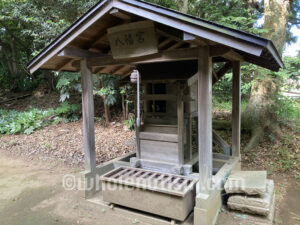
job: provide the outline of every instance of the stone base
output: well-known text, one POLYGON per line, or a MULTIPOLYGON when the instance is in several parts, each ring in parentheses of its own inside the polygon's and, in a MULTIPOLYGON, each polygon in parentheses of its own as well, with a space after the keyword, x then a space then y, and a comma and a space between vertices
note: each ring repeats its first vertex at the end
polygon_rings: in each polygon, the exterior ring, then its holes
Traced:
POLYGON ((151 214, 134 210, 116 205, 111 204, 104 202, 102 198, 101 193, 100 193, 91 198, 88 200, 92 205, 91 211, 101 214, 97 221, 97 224, 110 225, 134 225, 132 224, 141 225, 169 225, 173 224, 178 225, 194 225, 193 220, 193 213, 191 213, 187 219, 183 222, 176 221, 165 218, 151 214))
POLYGON ((267 217, 263 216, 258 216, 245 213, 241 213, 237 211, 230 211, 226 209, 222 210, 221 211, 218 218, 217 225, 254 225, 252 224, 259 225, 273 225, 275 213, 275 194, 272 199, 271 207, 269 215, 267 217))
POLYGON ((228 205, 230 209, 238 210, 244 212, 256 214, 266 216, 268 216, 270 212, 272 201, 273 203, 274 189, 274 184, 273 180, 268 180, 267 183, 267 189, 266 193, 262 196, 253 196, 237 195, 233 195, 229 197, 228 201, 228 205))
POLYGON ((194 225, 213 225, 216 223, 219 212, 220 209, 222 204, 221 199, 221 192, 217 190, 207 194, 198 194, 196 198, 196 205, 194 209, 194 225))
POLYGON ((266 191, 266 185, 267 175, 266 171, 233 171, 228 178, 227 182, 225 184, 225 189, 226 193, 231 194, 236 194, 238 193, 250 195, 263 195, 266 191))

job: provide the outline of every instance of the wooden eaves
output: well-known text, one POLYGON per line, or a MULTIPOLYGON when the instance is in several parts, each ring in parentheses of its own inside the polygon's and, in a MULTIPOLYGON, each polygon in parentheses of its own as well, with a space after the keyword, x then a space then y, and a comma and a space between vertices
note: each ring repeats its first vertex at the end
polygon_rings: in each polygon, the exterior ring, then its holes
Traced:
POLYGON ((79 71, 79 60, 82 58, 87 58, 87 63, 91 68, 93 73, 106 73, 124 75, 129 74, 136 64, 160 62, 165 62, 177 60, 192 60, 196 58, 196 47, 208 45, 214 61, 220 62, 226 62, 234 60, 240 60, 249 62, 276 71, 283 65, 279 55, 272 42, 268 40, 236 30, 229 28, 152 4, 134 0, 106 0, 100 2, 79 19, 68 29, 48 46, 28 64, 28 70, 32 73, 40 68, 61 71, 79 71), (107 29, 114 26, 147 19, 155 22, 157 35, 159 42, 159 53, 137 58, 130 58, 122 60, 114 60, 111 55, 109 42, 107 36, 107 29))

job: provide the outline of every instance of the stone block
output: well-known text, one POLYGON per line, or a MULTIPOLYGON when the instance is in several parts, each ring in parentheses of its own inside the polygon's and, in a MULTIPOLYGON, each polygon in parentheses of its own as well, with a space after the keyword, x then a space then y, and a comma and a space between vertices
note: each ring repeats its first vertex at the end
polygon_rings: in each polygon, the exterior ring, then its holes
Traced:
POLYGON ((274 184, 273 180, 267 180, 267 187, 265 195, 259 196, 235 195, 230 196, 228 200, 228 205, 230 209, 238 210, 244 212, 266 216, 269 215, 271 209, 271 205, 273 201, 274 191, 274 184))
POLYGON ((225 184, 225 189, 226 193, 231 194, 236 194, 240 193, 250 195, 263 195, 266 191, 266 187, 267 175, 266 171, 233 171, 228 178, 225 184))
POLYGON ((237 211, 228 211, 227 209, 221 210, 221 212, 219 215, 218 220, 216 225, 255 225, 273 225, 275 209, 275 194, 272 199, 271 209, 269 214, 266 218, 266 216, 262 216, 245 213, 241 213, 237 211))

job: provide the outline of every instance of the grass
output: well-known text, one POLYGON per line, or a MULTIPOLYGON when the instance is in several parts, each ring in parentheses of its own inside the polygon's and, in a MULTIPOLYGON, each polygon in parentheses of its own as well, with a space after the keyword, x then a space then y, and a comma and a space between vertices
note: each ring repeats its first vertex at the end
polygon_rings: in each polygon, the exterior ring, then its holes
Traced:
MULTIPOLYGON (((214 110, 223 111, 221 110, 231 111, 232 109, 232 101, 219 101, 219 100, 215 98, 214 97, 212 102, 213 104, 213 110, 214 110)), ((248 104, 247 101, 243 100, 242 99, 241 105, 242 111, 246 108, 247 104, 248 104)))

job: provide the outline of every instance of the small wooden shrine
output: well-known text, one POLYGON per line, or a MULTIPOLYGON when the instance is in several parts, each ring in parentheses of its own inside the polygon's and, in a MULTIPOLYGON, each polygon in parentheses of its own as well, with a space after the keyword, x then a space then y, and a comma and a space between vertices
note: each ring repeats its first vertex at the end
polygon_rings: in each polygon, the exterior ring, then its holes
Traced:
POLYGON ((28 70, 32 73, 39 69, 46 69, 58 71, 72 71, 81 73, 85 164, 85 170, 82 174, 85 184, 84 196, 99 205, 99 213, 103 213, 101 224, 110 225, 120 224, 125 225, 133 224, 162 225, 172 224, 197 225, 210 225, 215 223, 222 203, 221 195, 225 179, 231 171, 240 169, 241 84, 240 64, 243 60, 277 72, 283 64, 279 55, 271 41, 207 21, 141 1, 133 0, 105 0, 98 3, 48 46, 28 64, 28 70), (129 75, 136 79, 137 86, 136 114, 137 118, 136 135, 137 152, 100 165, 96 165, 94 131, 93 74, 104 74, 121 75, 129 81, 129 75), (232 146, 228 146, 212 129, 212 86, 222 78, 229 70, 233 73, 232 86, 232 146), (221 146, 225 153, 213 153, 212 148, 213 142, 221 146), (101 182, 102 189, 96 189, 101 182))

